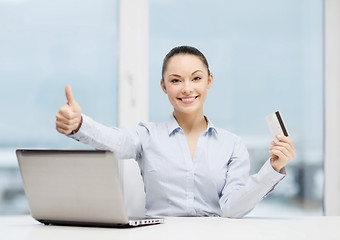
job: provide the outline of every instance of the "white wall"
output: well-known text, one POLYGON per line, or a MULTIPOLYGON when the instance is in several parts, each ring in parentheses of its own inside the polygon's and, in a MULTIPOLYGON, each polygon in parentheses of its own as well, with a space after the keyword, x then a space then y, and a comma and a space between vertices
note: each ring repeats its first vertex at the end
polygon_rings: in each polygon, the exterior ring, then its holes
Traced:
POLYGON ((325 0, 325 112, 326 116, 325 123, 325 174, 325 215, 340 215, 340 0, 325 0))

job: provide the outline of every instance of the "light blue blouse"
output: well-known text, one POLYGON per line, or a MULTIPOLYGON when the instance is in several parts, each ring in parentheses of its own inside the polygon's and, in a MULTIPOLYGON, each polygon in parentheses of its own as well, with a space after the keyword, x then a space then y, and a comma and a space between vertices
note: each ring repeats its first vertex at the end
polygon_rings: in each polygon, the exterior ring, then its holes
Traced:
POLYGON ((250 162, 247 149, 239 137, 223 129, 217 128, 208 120, 208 127, 199 137, 193 160, 191 156, 190 151, 183 131, 172 114, 168 121, 160 123, 143 122, 134 128, 113 128, 104 126, 96 122, 87 116, 83 114, 83 124, 78 132, 69 136, 83 143, 88 144, 96 149, 113 151, 118 159, 124 159, 134 158, 138 162, 144 183, 146 196, 146 215, 151 216, 207 216, 242 217, 252 210, 258 202, 274 189, 277 184, 285 176, 275 171, 270 164, 268 159, 258 173, 249 177, 250 162))

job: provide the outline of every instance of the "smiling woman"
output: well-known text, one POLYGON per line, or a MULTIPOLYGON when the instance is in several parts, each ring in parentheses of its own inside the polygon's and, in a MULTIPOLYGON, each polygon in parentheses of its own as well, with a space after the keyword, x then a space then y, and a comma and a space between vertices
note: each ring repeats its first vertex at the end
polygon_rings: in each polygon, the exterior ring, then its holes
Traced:
POLYGON ((173 49, 165 58, 162 69, 163 69, 163 74, 161 82, 162 89, 168 96, 168 98, 174 109, 173 115, 184 131, 190 149, 191 157, 194 158, 195 150, 199 136, 207 129, 207 121, 203 113, 203 105, 207 95, 207 91, 211 86, 213 81, 213 77, 209 70, 208 63, 204 55, 195 48, 187 46, 182 46, 173 49))
POLYGON ((203 104, 206 98, 208 89, 212 84, 212 75, 208 73, 208 68, 197 54, 188 53, 189 48, 198 52, 194 47, 183 46, 174 48, 170 52, 176 52, 165 63, 163 79, 160 84, 173 106, 173 111, 168 121, 159 123, 141 122, 136 128, 110 128, 96 122, 84 114, 72 95, 71 89, 68 85, 65 91, 68 102, 57 112, 56 128, 59 132, 97 149, 113 151, 118 159, 133 158, 137 160, 144 181, 146 197, 146 216, 208 216, 241 217, 250 212, 261 199, 268 195, 285 176, 282 172, 285 167, 295 156, 295 149, 291 140, 284 136, 278 136, 279 142, 273 142, 269 158, 257 174, 249 176, 249 158, 248 153, 240 138, 226 130, 215 127, 203 113, 203 104))
POLYGON ((152 101, 149 102, 149 121, 161 121, 167 117, 173 106, 169 103, 166 95, 159 93, 159 71, 163 55, 174 45, 194 45, 204 52, 209 60, 209 67, 214 76, 213 86, 208 90, 208 96, 204 105, 204 112, 214 124, 237 134, 242 137, 249 151, 252 165, 250 173, 257 173, 268 153, 268 143, 271 139, 263 117, 279 109, 284 116, 287 126, 298 152, 296 159, 287 165, 287 176, 278 189, 256 207, 251 216, 322 215, 323 187, 323 124, 323 55, 323 0, 302 1, 285 0, 271 1, 266 0, 224 1, 182 1, 178 0, 168 1, 150 0, 150 67, 150 78, 149 91, 152 101))
MULTIPOLYGON (((159 85, 163 57, 173 46, 192 45, 203 51, 209 59, 209 65, 201 55, 195 60, 204 65, 184 73, 175 71, 173 82, 183 83, 181 77, 192 80, 179 95, 174 95, 174 101, 181 109, 188 108, 201 100, 201 93, 192 86, 209 77, 211 68, 214 75, 214 85, 206 91, 209 97, 205 100, 204 112, 209 118, 200 118, 196 125, 207 128, 202 135, 220 136, 219 131, 212 123, 236 133, 241 136, 249 150, 252 164, 251 173, 257 173, 268 155, 268 144, 271 139, 263 119, 265 115, 278 109, 283 113, 289 130, 299 153, 296 159, 287 166, 287 176, 278 189, 261 203, 251 214, 265 216, 322 214, 323 188, 323 29, 323 0, 296 0, 194 1, 124 0, 119 2, 110 0, 90 1, 44 1, 40 0, 20 1, 0 0, 0 73, 2 84, 0 89, 2 114, 0 120, 0 214, 17 214, 28 211, 16 166, 14 148, 89 148, 57 134, 54 127, 55 112, 66 101, 62 93, 65 85, 70 84, 74 90, 74 98, 81 104, 83 111, 107 125, 132 126, 137 124, 135 116, 139 116, 142 121, 162 122, 170 116, 168 128, 164 129, 165 135, 156 135, 151 143, 155 145, 154 154, 163 151, 165 157, 155 165, 140 165, 145 174, 144 181, 149 184, 148 197, 154 188, 164 197, 176 190, 191 204, 194 200, 196 184, 208 191, 196 193, 203 198, 202 202, 197 202, 197 215, 220 210, 215 198, 212 210, 201 204, 225 186, 224 175, 234 164, 216 161, 203 165, 204 161, 192 161, 205 156, 204 148, 217 155, 231 156, 224 145, 215 145, 199 137, 197 143, 191 144, 184 134, 190 130, 182 121, 181 127, 171 113, 174 109, 159 85), (186 160, 170 163, 177 172, 186 176, 187 192, 166 187, 170 178, 180 187, 184 183, 178 175, 169 176, 167 170, 168 158, 183 160, 183 155, 186 160), (210 181, 194 183, 193 176, 216 176, 210 181), (159 144, 160 138, 172 136, 167 145, 159 144), (160 176, 161 182, 153 181, 152 175, 160 176)), ((126 198, 137 202, 135 184, 133 180, 131 195, 126 198)), ((180 211, 178 202, 168 200, 167 207, 177 206, 180 211)), ((148 208, 153 204, 152 199, 148 199, 148 208)), ((164 86, 169 94, 170 85, 164 86)), ((133 174, 127 173, 129 180, 133 174)), ((237 142, 236 147, 244 146, 237 142)))
POLYGON ((164 73, 165 77, 161 81, 162 90, 167 94, 170 101, 174 108, 174 116, 180 117, 176 115, 188 113, 186 109, 190 106, 191 108, 197 105, 197 114, 203 114, 203 104, 207 95, 207 90, 211 87, 213 80, 212 74, 208 74, 208 70, 201 60, 194 55, 184 54, 180 54, 172 57, 169 61, 165 72, 164 73))

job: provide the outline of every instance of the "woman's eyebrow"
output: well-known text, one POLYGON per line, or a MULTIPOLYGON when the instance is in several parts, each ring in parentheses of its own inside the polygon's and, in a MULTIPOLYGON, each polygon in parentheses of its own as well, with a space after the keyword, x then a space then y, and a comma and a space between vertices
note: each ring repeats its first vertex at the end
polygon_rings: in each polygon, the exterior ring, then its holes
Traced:
POLYGON ((168 77, 173 76, 178 77, 182 77, 180 75, 173 73, 171 74, 169 74, 168 77))
POLYGON ((192 75, 193 75, 198 72, 202 72, 203 74, 203 71, 201 70, 197 70, 193 72, 192 75))
MULTIPOLYGON (((169 73, 168 77, 173 76, 177 77, 181 77, 181 75, 174 73, 170 74, 169 73)), ((197 73, 198 72, 204 72, 201 70, 197 70, 195 71, 190 75, 193 75, 197 73)))

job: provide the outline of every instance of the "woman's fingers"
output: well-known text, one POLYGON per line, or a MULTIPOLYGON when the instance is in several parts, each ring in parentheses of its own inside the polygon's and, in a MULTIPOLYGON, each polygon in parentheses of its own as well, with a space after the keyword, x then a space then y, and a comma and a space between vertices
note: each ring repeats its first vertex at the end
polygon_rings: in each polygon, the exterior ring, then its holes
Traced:
POLYGON ((271 154, 271 163, 273 167, 276 171, 279 171, 284 167, 294 158, 295 158, 295 151, 296 151, 293 143, 288 137, 282 136, 277 136, 277 138, 281 141, 277 142, 272 142, 272 146, 273 145, 270 149, 269 153, 271 154))
POLYGON ((72 93, 71 88, 70 86, 66 86, 65 90, 66 100, 67 98, 67 103, 59 109, 59 111, 56 116, 56 128, 58 132, 68 135, 69 134, 74 130, 79 129, 79 128, 81 124, 81 109, 73 97, 72 93))

